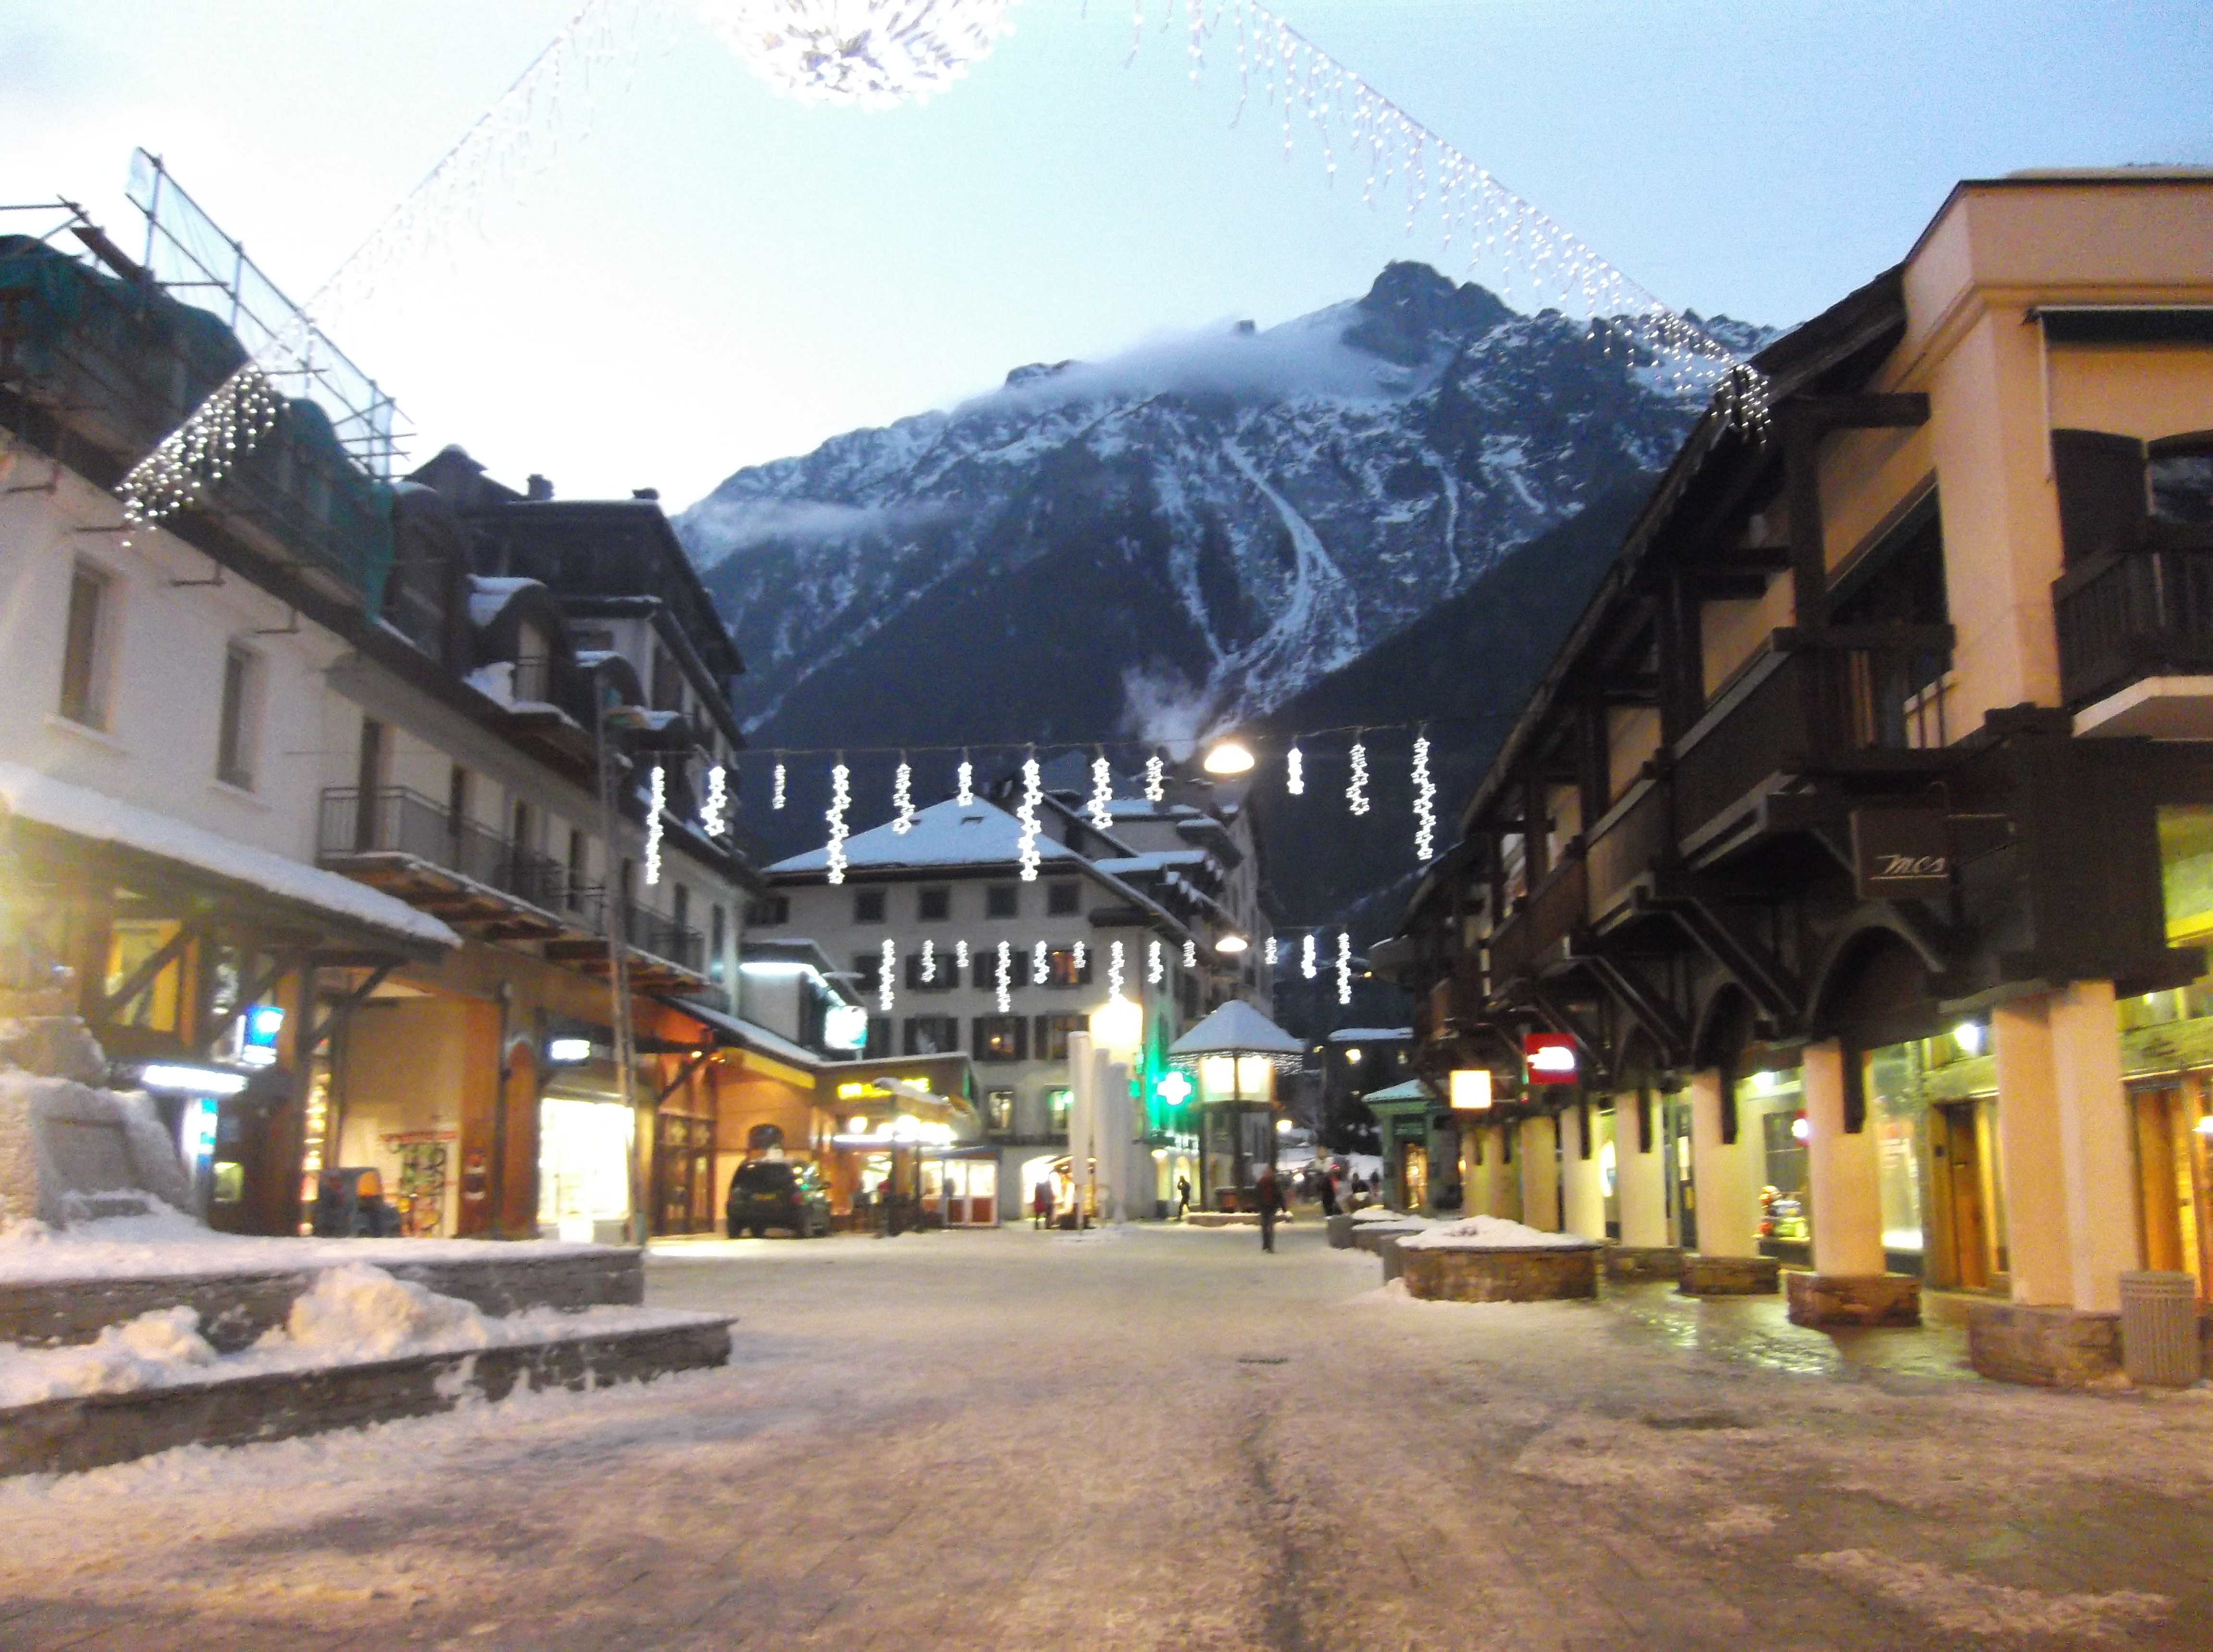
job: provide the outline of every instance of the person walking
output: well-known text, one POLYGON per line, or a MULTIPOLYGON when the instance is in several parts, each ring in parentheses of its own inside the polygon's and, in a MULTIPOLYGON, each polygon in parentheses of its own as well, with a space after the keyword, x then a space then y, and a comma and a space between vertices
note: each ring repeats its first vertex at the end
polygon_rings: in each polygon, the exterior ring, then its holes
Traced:
POLYGON ((1182 1221, 1189 1210, 1192 1193, 1192 1186, 1187 1175, 1180 1174, 1176 1180, 1177 1198, 1176 1220, 1182 1221))
POLYGON ((1041 1230, 1049 1225, 1052 1213, 1054 1202, 1052 1185, 1049 1179, 1041 1179, 1035 1186, 1033 1197, 1033 1226, 1041 1230))
POLYGON ((1338 1204, 1335 1190, 1333 1172, 1326 1165, 1320 1168, 1318 1174, 1318 1194, 1324 1216, 1328 1218, 1340 1214, 1338 1204))
POLYGON ((1272 1253, 1275 1249, 1274 1239, 1277 1217, 1286 1207, 1272 1167, 1262 1169, 1259 1178, 1256 1192, 1265 1253, 1272 1253))

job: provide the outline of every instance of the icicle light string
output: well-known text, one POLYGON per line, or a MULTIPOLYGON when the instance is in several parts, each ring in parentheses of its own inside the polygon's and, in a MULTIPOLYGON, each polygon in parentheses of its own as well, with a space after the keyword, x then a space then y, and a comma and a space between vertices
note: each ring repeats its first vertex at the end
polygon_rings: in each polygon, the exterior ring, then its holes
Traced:
POLYGON ((665 768, 657 765, 650 771, 647 826, 643 853, 644 881, 648 887, 658 886, 661 879, 665 808, 667 804, 667 778, 665 768))
POLYGON ((1125 942, 1116 938, 1110 944, 1108 971, 1108 984, 1110 997, 1119 997, 1122 994, 1125 978, 1125 942))
POLYGON ((723 837, 729 827, 729 799, 727 770, 717 763, 708 769, 706 796, 701 806, 699 821, 702 831, 710 838, 723 837))
POLYGON ((894 982, 898 957, 896 942, 887 937, 881 943, 878 989, 878 1007, 881 1014, 889 1015, 894 1008, 894 982))
POLYGON ((1303 753, 1295 743, 1288 750, 1285 759, 1285 783, 1288 794, 1295 796, 1304 794, 1303 753))
POLYGON ((995 1000, 997 1013, 1002 1015, 1009 1014, 1011 1007, 1012 962, 1012 949, 1009 942, 1003 940, 997 943, 996 953, 995 1000))
POLYGON ((1182 944, 1180 958, 1181 966, 1186 971, 1195 970, 1198 965, 1195 941, 1186 938, 1182 944))
POLYGON ((911 767, 903 753, 894 775, 893 802, 894 814, 892 828, 895 834, 904 835, 912 831, 916 823, 917 812, 913 802, 911 767))
POLYGON ((1157 751, 1146 758, 1144 772, 1143 796, 1149 803, 1158 805, 1165 800, 1165 760, 1157 751))
POLYGON ((832 800, 825 816, 829 828, 826 852, 827 881, 833 885, 843 884, 848 863, 844 845, 849 834, 845 816, 850 800, 849 768, 841 759, 832 769, 832 800))
POLYGON ((1436 787, 1429 767, 1430 743, 1425 735, 1417 736, 1412 749, 1411 779, 1414 790, 1415 845, 1417 861, 1424 866, 1432 859, 1435 852, 1436 814, 1436 787))
MULTIPOLYGON (((1300 122, 1314 129, 1326 179, 1334 182, 1340 148, 1363 162, 1363 199, 1373 208, 1395 182, 1404 196, 1407 233, 1417 229, 1426 210, 1434 216, 1448 253, 1457 230, 1466 237, 1471 276, 1488 265, 1509 305, 1517 277, 1529 299, 1581 317, 1606 345, 1643 352, 1679 392, 1704 388, 1719 416, 1760 441, 1770 434, 1767 381, 1725 344, 1613 265, 1579 237, 1502 183, 1491 173, 1256 0, 1164 0, 1163 27, 1183 9, 1190 77, 1199 81, 1207 40, 1219 34, 1228 10, 1239 99, 1229 125, 1238 125, 1259 82, 1262 105, 1278 114, 1284 160, 1291 159, 1300 122)), ((1137 40, 1143 40, 1143 0, 1136 7, 1137 40)))
POLYGON ((1356 739, 1350 751, 1350 777, 1345 793, 1350 813, 1355 816, 1363 816, 1371 811, 1372 804, 1367 792, 1369 775, 1364 740, 1356 739))
POLYGON ((925 985, 934 984, 936 978, 936 965, 934 940, 926 939, 923 945, 918 968, 919 980, 925 985))
POLYGON ((960 977, 966 977, 971 967, 971 954, 967 942, 964 939, 956 942, 954 962, 956 970, 960 977))
POLYGON ((957 783, 956 799, 960 806, 965 808, 974 803, 974 768, 966 748, 962 748, 962 757, 957 771, 957 783))
POLYGON ((1160 939, 1155 938, 1149 941, 1147 960, 1147 980, 1149 984, 1159 984, 1165 979, 1165 962, 1163 944, 1160 939))
POLYGON ((1309 932, 1302 937, 1301 950, 1301 973, 1308 981, 1316 978, 1318 969, 1316 936, 1309 932))
POLYGON ((1042 985, 1046 984, 1049 975, 1048 954, 1047 943, 1039 940, 1033 945, 1031 962, 1031 973, 1033 984, 1042 985))
POLYGON ((1043 797, 1039 765, 1033 753, 1026 758, 1022 766, 1022 793, 1017 815, 1021 826, 1018 848, 1019 875, 1022 881, 1035 881, 1042 859, 1037 845, 1041 825, 1039 811, 1043 797))
POLYGON ((1072 954, 1072 968, 1080 979, 1088 967, 1088 950, 1086 943, 1081 940, 1073 942, 1072 954))
POLYGON ((1102 834, 1112 829, 1113 774, 1111 764, 1102 748, 1098 750, 1090 769, 1093 788, 1089 806, 1088 817, 1093 826, 1102 834))
POLYGON ((781 811, 786 808, 788 772, 786 765, 779 759, 774 765, 772 774, 772 787, 771 806, 773 810, 781 811))
POLYGON ((1348 932, 1341 931, 1338 935, 1336 960, 1338 1003, 1342 1006, 1350 1004, 1352 976, 1350 938, 1348 932))

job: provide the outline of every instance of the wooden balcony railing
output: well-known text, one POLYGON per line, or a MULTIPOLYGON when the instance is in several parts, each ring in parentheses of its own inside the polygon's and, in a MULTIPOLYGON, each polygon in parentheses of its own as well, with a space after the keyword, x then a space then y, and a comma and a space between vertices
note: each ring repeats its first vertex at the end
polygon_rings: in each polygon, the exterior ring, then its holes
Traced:
POLYGON ((1783 630, 1772 634, 1767 652, 1722 693, 1675 749, 1675 823, 1682 842, 1693 846, 1775 778, 1836 768, 1880 769, 1883 757, 1939 751, 1950 742, 1942 690, 1954 638, 1950 626, 1899 625, 1783 630))
POLYGON ((1533 977, 1565 940, 1586 922, 1588 901, 1586 869, 1582 844, 1570 844, 1559 863, 1492 936, 1490 942, 1491 982, 1494 993, 1515 981, 1533 977))
POLYGON ((1612 913, 1623 904, 1637 880, 1674 858, 1673 782, 1665 773, 1648 776, 1632 785, 1616 805, 1591 829, 1586 851, 1588 917, 1594 922, 1612 913))
POLYGON ((2054 618, 2058 643, 2062 696, 2071 707, 2088 704, 2144 677, 2163 674, 2197 674, 2213 671, 2213 539, 2204 543, 2174 545, 2098 557, 2065 573, 2053 586, 2054 618))

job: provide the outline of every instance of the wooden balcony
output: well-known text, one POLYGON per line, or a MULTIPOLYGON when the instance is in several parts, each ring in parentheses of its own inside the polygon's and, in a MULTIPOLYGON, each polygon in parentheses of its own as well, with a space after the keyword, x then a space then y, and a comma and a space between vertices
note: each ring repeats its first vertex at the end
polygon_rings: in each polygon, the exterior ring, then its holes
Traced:
POLYGON ((1673 783, 1671 775, 1652 772, 1632 785, 1613 808, 1594 826, 1588 836, 1586 852, 1588 922, 1600 927, 1629 905, 1637 888, 1649 883, 1655 871, 1675 860, 1673 783))
POLYGON ((1766 795, 1793 781, 1826 775, 1914 780, 1945 767, 1951 732, 1947 722, 1944 687, 1954 636, 1949 625, 1887 625, 1777 630, 1763 654, 1715 699, 1705 716, 1675 747, 1673 812, 1679 845, 1688 856, 1728 839, 1766 795))
POLYGON ((2147 678, 2213 674, 2213 535, 2202 531, 2163 533, 2166 543, 2092 558, 2064 574, 2052 587, 2063 699, 2077 710, 2147 678))
POLYGON ((1492 935, 1490 941, 1490 984, 1494 995, 1509 993, 1515 982, 1539 978, 1552 964, 1565 960, 1569 940, 1587 923, 1588 902, 1586 863, 1580 839, 1568 846, 1560 863, 1492 935))

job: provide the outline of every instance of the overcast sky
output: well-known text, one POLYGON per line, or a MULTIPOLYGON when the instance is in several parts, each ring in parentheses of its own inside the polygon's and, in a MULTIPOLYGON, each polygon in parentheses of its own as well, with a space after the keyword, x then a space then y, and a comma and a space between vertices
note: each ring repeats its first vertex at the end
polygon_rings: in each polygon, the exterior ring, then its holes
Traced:
MULTIPOLYGON (((421 456, 459 441, 510 481, 541 470, 570 497, 654 485, 682 505, 737 466, 808 449, 831 434, 960 400, 1026 362, 1102 356, 1161 334, 1248 316, 1266 326, 1360 292, 1390 258, 1447 261, 1432 231, 1406 237, 1399 215, 1363 209, 1356 179, 1329 184, 1305 134, 1286 165, 1276 131, 1253 117, 1230 131, 1235 80, 1224 51, 1192 88, 1179 34, 1151 33, 1130 65, 1130 0, 1025 0, 1014 34, 964 82, 926 106, 877 113, 796 107, 751 76, 679 0, 626 88, 610 83, 553 168, 498 202, 338 341, 399 398, 421 456)), ((1899 259, 1957 179, 2034 166, 2213 161, 2213 4, 2183 0, 1276 0, 1290 21, 1670 303, 1782 325, 1802 319, 1899 259)), ((131 148, 152 149, 277 281, 297 296, 313 290, 556 32, 575 0, 0 0, 0 201, 78 198, 130 248, 143 232, 121 194, 131 148)))

